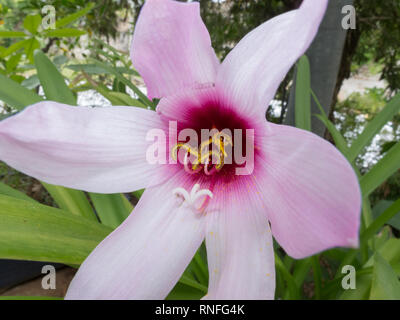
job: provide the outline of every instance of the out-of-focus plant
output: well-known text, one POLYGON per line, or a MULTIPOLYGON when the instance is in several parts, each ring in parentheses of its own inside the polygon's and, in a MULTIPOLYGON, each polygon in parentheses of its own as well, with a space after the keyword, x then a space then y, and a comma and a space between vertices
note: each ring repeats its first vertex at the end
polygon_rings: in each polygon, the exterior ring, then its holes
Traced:
MULTIPOLYGON (((96 3, 96 5, 81 23, 88 32, 97 36, 104 36, 107 38, 115 38, 119 35, 118 26, 118 21, 126 22, 129 17, 131 5, 131 1, 127 0, 106 0, 96 3)), ((87 6, 88 2, 84 0, 71 0, 67 1, 61 0, 55 0, 44 2, 40 0, 21 0, 17 1, 7 0, 0 0, 0 4, 3 3, 3 7, 8 9, 8 14, 6 14, 5 24, 13 27, 21 21, 26 14, 26 12, 40 12, 44 5, 52 5, 56 10, 56 17, 64 17, 73 14, 87 6)))
POLYGON ((23 49, 28 60, 33 64, 33 54, 36 49, 43 47, 47 40, 47 45, 52 42, 55 38, 72 37, 78 37, 86 33, 86 31, 74 28, 68 28, 67 26, 86 14, 92 9, 94 5, 93 3, 89 3, 85 8, 75 13, 60 19, 55 22, 55 28, 51 28, 50 26, 42 27, 42 16, 39 14, 34 14, 26 16, 23 21, 23 31, 5 30, 0 29, 0 38, 24 39, 14 43, 7 48, 1 48, 1 54, 2 58, 5 58, 23 49))
POLYGON ((96 39, 91 47, 91 51, 94 57, 88 57, 87 62, 89 63, 71 64, 67 65, 66 68, 74 71, 72 83, 80 84, 72 89, 76 92, 89 89, 94 89, 110 101, 112 105, 123 105, 154 108, 155 106, 138 87, 130 79, 138 78, 139 74, 132 68, 129 56, 125 53, 118 50, 101 40, 96 39), (133 98, 127 92, 129 89, 138 99, 133 98), (80 80, 84 81, 83 85, 80 80))
MULTIPOLYGON (((346 140, 347 144, 353 143, 359 134, 364 130, 366 126, 382 112, 390 100, 387 96, 386 90, 382 88, 367 89, 364 93, 353 93, 345 100, 338 103, 335 109, 335 125, 346 140)), ((363 172, 367 171, 393 147, 400 139, 400 113, 398 112, 384 125, 378 134, 373 137, 373 145, 368 148, 364 148, 359 154, 356 160, 357 167, 363 172)), ((400 197, 400 171, 397 172, 371 194, 371 203, 373 206, 373 214, 376 215, 384 209, 386 205, 392 202, 400 197)), ((395 232, 398 232, 398 224, 396 224, 395 232)), ((392 100, 400 103, 398 98, 392 100)))

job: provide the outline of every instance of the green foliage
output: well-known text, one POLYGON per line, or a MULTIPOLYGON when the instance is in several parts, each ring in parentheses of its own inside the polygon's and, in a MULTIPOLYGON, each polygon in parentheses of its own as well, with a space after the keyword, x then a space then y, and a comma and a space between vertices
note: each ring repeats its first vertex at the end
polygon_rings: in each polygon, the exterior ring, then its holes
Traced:
POLYGON ((374 300, 400 300, 400 282, 398 276, 387 261, 376 251, 374 258, 374 268, 370 298, 374 300))
POLYGON ((56 67, 50 60, 43 52, 38 50, 35 54, 35 65, 37 69, 37 73, 41 84, 48 100, 55 101, 72 105, 76 105, 76 98, 66 84, 64 79, 56 67))
POLYGON ((34 203, 30 201, 18 200, 15 198, 0 195, 0 257, 8 259, 17 259, 58 262, 68 264, 80 264, 102 239, 109 234, 112 230, 96 222, 92 222, 87 219, 73 215, 68 212, 34 203))
POLYGON ((357 12, 357 29, 350 32, 353 39, 357 39, 358 45, 353 62, 359 65, 373 62, 377 63, 382 69, 382 78, 388 82, 389 91, 397 93, 400 89, 400 66, 398 62, 400 59, 400 50, 398 44, 400 41, 400 29, 399 25, 400 5, 400 1, 360 0, 356 0, 354 4, 357 12))
POLYGON ((41 97, 29 90, 23 87, 14 81, 0 74, 0 94, 1 100, 12 106, 18 110, 21 110, 27 106, 36 102, 42 101, 41 97))

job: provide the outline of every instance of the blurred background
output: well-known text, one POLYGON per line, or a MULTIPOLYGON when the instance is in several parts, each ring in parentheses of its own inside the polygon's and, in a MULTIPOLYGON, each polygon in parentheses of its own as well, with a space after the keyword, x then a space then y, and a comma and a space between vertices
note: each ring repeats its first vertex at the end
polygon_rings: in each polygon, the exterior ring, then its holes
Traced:
MULTIPOLYGON (((41 85, 34 59, 34 52, 39 49, 47 55, 65 79, 79 105, 105 106, 110 105, 134 105, 138 94, 117 75, 121 75, 145 93, 144 83, 132 67, 129 55, 130 45, 135 23, 144 1, 120 0, 107 0, 92 2, 81 0, 64 1, 16 0, 0 0, 0 74, 41 95, 45 94, 41 85), (42 11, 47 4, 55 7, 55 28, 45 29, 41 23, 52 11, 42 11)), ((400 90, 400 0, 336 0, 330 2, 327 14, 316 39, 307 53, 310 63, 312 88, 330 119, 350 145, 366 126, 400 90), (355 28, 343 28, 342 22, 346 15, 341 9, 344 5, 353 5, 356 10, 355 28)), ((279 14, 297 8, 302 0, 281 0, 259 1, 230 0, 220 1, 200 0, 202 17, 211 35, 213 45, 221 61, 243 36, 262 23, 279 14)), ((38 287, 36 282, 26 282, 40 274, 40 264, 0 260, 0 295, 35 295, 38 287)), ((361 173, 368 172, 400 139, 400 115, 398 112, 374 138, 371 144, 361 151, 355 162, 361 173)), ((270 103, 266 116, 269 121, 281 124, 294 124, 294 98, 296 71, 294 67, 282 83, 274 100, 270 103)), ((0 161, 0 182, 20 191, 44 204, 58 207, 53 198, 41 183, 12 169, 0 161)), ((400 171, 396 172, 369 196, 376 217, 400 197, 400 171)), ((58 278, 58 291, 51 294, 61 296, 74 273, 73 269, 66 269, 58 278)), ((313 116, 312 131, 334 143, 332 138, 318 118, 313 116)), ((13 104, 0 100, 0 118, 5 118, 18 111, 13 104)), ((399 237, 400 217, 389 223, 390 232, 399 237)), ((312 284, 304 284, 304 293, 312 292, 312 284)), ((134 195, 127 195, 133 206, 138 199, 134 195)), ((317 106, 313 101, 312 112, 319 113, 317 106)))

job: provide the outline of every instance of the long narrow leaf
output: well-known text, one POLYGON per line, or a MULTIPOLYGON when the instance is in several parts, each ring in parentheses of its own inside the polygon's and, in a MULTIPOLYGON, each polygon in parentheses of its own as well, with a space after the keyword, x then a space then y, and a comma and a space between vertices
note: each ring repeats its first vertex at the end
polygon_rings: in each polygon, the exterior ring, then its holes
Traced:
POLYGON ((56 29, 52 30, 50 29, 46 30, 43 34, 47 37, 55 37, 59 38, 64 37, 78 37, 83 35, 86 34, 86 31, 77 29, 69 28, 66 28, 62 29, 56 29))
POLYGON ((22 200, 34 202, 36 202, 36 201, 25 194, 1 182, 0 183, 0 194, 3 195, 16 198, 22 200))
POLYGON ((0 74, 0 100, 1 100, 18 110, 22 110, 27 106, 43 100, 41 97, 32 91, 27 89, 16 82, 0 74))
POLYGON ((0 39, 1 37, 10 38, 14 38, 27 37, 27 34, 23 32, 19 31, 2 31, 4 30, 0 31, 0 39))
POLYGON ((40 44, 38 40, 35 38, 30 38, 23 41, 24 43, 24 49, 27 57, 31 64, 32 63, 33 65, 34 61, 34 51, 40 48, 40 44))
POLYGON ((61 28, 66 26, 74 22, 80 18, 81 17, 85 15, 92 10, 95 4, 92 2, 91 2, 84 8, 72 14, 66 16, 56 21, 56 28, 61 28))
POLYGON ((366 197, 369 195, 400 168, 400 142, 397 142, 379 162, 366 174, 362 177, 360 182, 363 196, 366 197))
POLYGON ((142 93, 139 88, 138 88, 127 79, 120 73, 118 71, 104 63, 94 59, 91 59, 92 62, 105 70, 110 73, 116 76, 117 79, 124 84, 132 89, 138 96, 141 101, 148 106, 154 108, 154 106, 153 102, 148 99, 145 94, 142 93))
POLYGON ((317 114, 315 115, 325 126, 328 130, 332 136, 335 142, 336 147, 341 151, 343 155, 347 158, 348 151, 348 147, 345 139, 341 134, 336 128, 334 124, 330 121, 326 114, 317 97, 313 91, 311 89, 311 94, 321 113, 322 114, 317 114))
POLYGON ((42 182, 42 184, 50 194, 60 208, 70 212, 77 215, 87 218, 94 221, 98 221, 93 210, 84 192, 63 187, 59 186, 52 185, 42 182))
POLYGON ((0 195, 0 258, 7 259, 14 259, 55 262, 69 264, 80 264, 97 245, 101 241, 110 233, 112 229, 84 218, 73 215, 65 211, 39 204, 35 204, 29 201, 17 200, 15 198, 0 195))
POLYGON ((296 127, 304 130, 311 131, 311 80, 309 60, 304 54, 300 59, 297 66, 296 86, 295 91, 295 121, 296 127))
POLYGON ((115 228, 119 226, 128 216, 132 211, 133 207, 124 195, 120 194, 103 194, 91 193, 89 194, 97 213, 102 223, 110 227, 115 228))
POLYGON ((49 100, 57 101, 58 102, 72 105, 76 105, 76 99, 72 92, 66 84, 64 77, 60 73, 56 67, 51 61, 43 52, 39 50, 35 52, 35 63, 37 70, 38 76, 42 85, 47 98, 49 100))
POLYGON ((400 112, 400 94, 397 94, 385 107, 366 127, 362 133, 359 136, 353 143, 349 151, 348 156, 349 161, 352 162, 380 131, 385 124, 393 118, 396 114, 400 112))
POLYGON ((361 236, 361 242, 365 242, 370 239, 373 235, 375 235, 377 231, 387 223, 397 214, 400 212, 400 199, 396 201, 378 217, 374 220, 370 226, 365 230, 361 236))

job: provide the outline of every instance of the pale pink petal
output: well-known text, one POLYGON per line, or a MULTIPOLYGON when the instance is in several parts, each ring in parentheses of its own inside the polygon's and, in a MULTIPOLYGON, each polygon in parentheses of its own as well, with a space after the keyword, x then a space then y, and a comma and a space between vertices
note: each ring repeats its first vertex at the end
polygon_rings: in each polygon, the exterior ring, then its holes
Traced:
POLYGON ((277 89, 287 73, 295 62, 308 48, 316 34, 320 23, 324 15, 328 0, 304 0, 301 8, 278 16, 261 25, 245 36, 225 59, 220 68, 217 77, 216 86, 224 89, 226 93, 231 95, 241 109, 249 113, 253 113, 257 116, 263 116, 277 89))
POLYGON ((29 107, 19 114, 0 122, 0 159, 15 169, 48 183, 87 191, 105 193, 127 192, 137 190, 147 186, 150 178, 160 165, 150 165, 146 160, 146 148, 153 142, 145 141, 148 130, 155 128, 162 128, 163 124, 155 112, 133 107, 106 107, 102 108, 80 107, 74 107, 49 101, 39 103, 29 107))
POLYGON ((146 190, 137 206, 125 222, 102 242, 89 256, 82 265, 67 291, 66 299, 164 299, 177 282, 204 239, 205 227, 205 222, 204 216, 181 204, 171 190, 182 185, 182 172, 161 186, 150 187, 146 190))
POLYGON ((208 214, 206 241, 210 280, 209 281, 209 291, 205 299, 273 299, 275 288, 275 273, 273 243, 271 233, 267 219, 257 206, 259 200, 254 192, 238 191, 234 197, 229 196, 226 200, 219 198, 220 204, 219 209, 211 208, 208 214))
POLYGON ((173 94, 184 88, 192 88, 212 85, 215 81, 216 73, 219 63, 212 47, 209 34, 200 16, 199 2, 185 3, 168 0, 147 0, 136 23, 131 53, 133 65, 139 72, 143 78, 147 87, 149 98, 159 98, 173 94))
POLYGON ((292 127, 269 124, 267 133, 263 145, 265 156, 263 175, 257 176, 257 182, 260 186, 266 209, 274 237, 290 256, 297 258, 303 258, 335 246, 353 247, 358 245, 358 233, 360 220, 361 202, 361 195, 357 177, 351 166, 341 153, 330 143, 309 132, 292 127))

